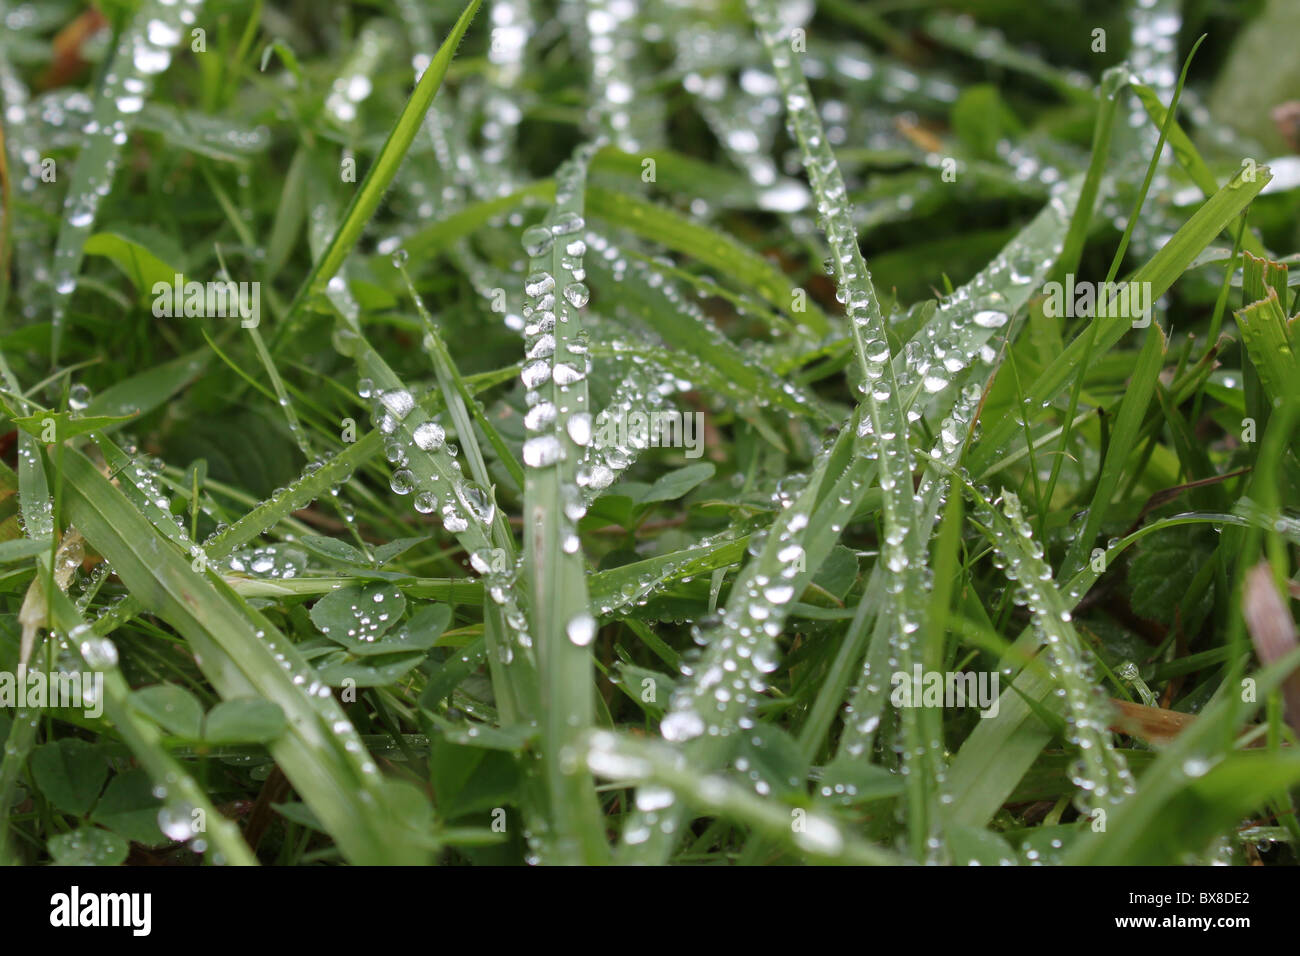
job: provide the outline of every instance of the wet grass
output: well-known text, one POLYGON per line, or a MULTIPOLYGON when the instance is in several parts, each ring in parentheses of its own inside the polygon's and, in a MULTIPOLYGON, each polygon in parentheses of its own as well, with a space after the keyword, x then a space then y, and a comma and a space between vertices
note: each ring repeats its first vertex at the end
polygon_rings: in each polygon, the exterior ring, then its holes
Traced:
POLYGON ((304 6, 255 0, 117 3, 103 16, 58 1, 0 5, 3 118, 0 322, 0 862, 33 864, 648 863, 1294 863, 1297 599, 1300 504, 1295 157, 1229 88, 1269 32, 1164 0, 1041 17, 996 0, 970 20, 939 5, 728 3, 673 6, 490 0, 304 6), (19 674, 84 680, 94 699, 17 698, 19 674), (926 696, 964 674, 979 700, 926 696))

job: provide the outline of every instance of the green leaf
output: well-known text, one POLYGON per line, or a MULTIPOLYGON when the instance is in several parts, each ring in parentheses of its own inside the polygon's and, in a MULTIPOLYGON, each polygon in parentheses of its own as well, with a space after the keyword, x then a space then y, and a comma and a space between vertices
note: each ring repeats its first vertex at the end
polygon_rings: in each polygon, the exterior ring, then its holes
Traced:
POLYGON ((824 768, 817 791, 819 798, 835 806, 858 807, 877 801, 901 796, 904 791, 904 781, 896 774, 879 765, 867 763, 859 759, 849 759, 839 758, 824 768))
POLYGON ((350 680, 356 687, 381 687, 395 683, 420 664, 424 657, 423 653, 407 654, 379 654, 379 655, 324 664, 318 668, 320 678, 330 686, 343 687, 350 680))
POLYGON ((1269 286, 1263 298, 1234 313, 1248 353, 1266 393, 1273 402, 1300 401, 1300 364, 1290 338, 1286 315, 1280 303, 1276 287, 1269 286))
POLYGON ((203 707, 189 690, 174 684, 161 684, 135 691, 131 696, 132 705, 139 711, 152 719, 162 728, 173 735, 196 740, 200 738, 203 716, 203 707))
POLYGON ((1158 375, 1163 365, 1165 352, 1165 336, 1159 325, 1153 321, 1145 333, 1143 347, 1133 365, 1132 373, 1116 416, 1106 454, 1082 528, 1076 534, 1062 566, 1061 575, 1067 578, 1082 567, 1107 516, 1110 505, 1131 455, 1140 437, 1141 427, 1152 399, 1158 375))
POLYGON ((124 863, 129 851, 128 842, 117 834, 97 827, 84 827, 52 837, 48 842, 48 849, 55 865, 66 866, 116 866, 124 863))
POLYGON ((428 536, 412 536, 395 539, 377 547, 374 552, 375 564, 382 566, 416 545, 428 540, 428 536))
POLYGON ((93 432, 131 420, 135 416, 81 416, 65 411, 58 412, 46 411, 21 418, 13 418, 14 423, 32 436, 46 444, 60 443, 77 436, 93 432))
MULTIPOLYGON (((589 293, 582 281, 583 254, 568 251, 584 223, 584 184, 595 144, 586 144, 556 170, 556 198, 543 223, 523 233, 531 264, 525 289, 530 305, 540 309, 544 301, 554 299, 553 350, 540 363, 547 373, 536 391, 559 411, 529 436, 522 451, 527 473, 524 490, 524 573, 530 595, 529 624, 537 649, 541 699, 547 702, 540 715, 542 764, 551 818, 547 854, 553 863, 601 863, 609 853, 594 782, 580 761, 571 759, 596 716, 592 648, 598 627, 588 599, 585 560, 579 548, 570 507, 582 495, 576 478, 588 441, 577 441, 579 420, 591 431, 584 309, 589 293)), ((537 335, 528 342, 530 348, 552 336, 537 335)))
POLYGON ((1163 534, 1146 539, 1136 553, 1129 566, 1128 579, 1131 593, 1130 602, 1135 614, 1174 627, 1177 610, 1189 596, 1197 610, 1193 615, 1185 615, 1182 626, 1186 629, 1191 626, 1188 616, 1201 621, 1212 605, 1214 594, 1213 584, 1198 594, 1191 594, 1190 586, 1205 563, 1212 559, 1212 550, 1206 546, 1206 536, 1193 527, 1174 529, 1163 534))
POLYGON ((639 499, 639 504, 648 504, 656 502, 672 501, 682 497, 715 474, 717 468, 711 463, 705 462, 685 466, 662 475, 639 499))
POLYGON ((1004 838, 997 834, 981 828, 971 827, 953 827, 947 832, 949 853, 953 865, 964 866, 970 865, 993 866, 1005 865, 1016 860, 1015 854, 1004 838))
POLYGON ((1096 840, 1110 833, 1097 833, 1089 844, 1080 847, 1078 860, 1100 865, 1160 866, 1181 864, 1196 858, 1217 837, 1234 829, 1242 820, 1265 808, 1274 795, 1300 783, 1300 758, 1293 754, 1276 754, 1258 751, 1229 754, 1217 763, 1193 758, 1183 764, 1182 773, 1174 772, 1171 793, 1140 831, 1126 828, 1120 833, 1125 839, 1096 840))
POLYGON ((0 542, 0 565, 18 562, 37 554, 49 552, 51 548, 51 538, 37 538, 35 539, 18 539, 0 542))
POLYGON ((419 700, 420 707, 432 711, 436 710, 438 703, 445 698, 468 677, 483 665, 486 654, 486 640, 480 637, 471 644, 451 653, 444 662, 431 672, 419 700))
POLYGON ((814 583, 828 593, 839 599, 844 599, 853 583, 857 580, 859 572, 859 563, 857 555, 850 549, 841 545, 836 545, 814 577, 814 583))
MULTIPOLYGON (((1129 282, 1151 282, 1151 303, 1163 296, 1215 237, 1244 210, 1271 178, 1271 173, 1262 166, 1250 182, 1240 173, 1197 210, 1153 257, 1130 277, 1129 282)), ((1024 391, 1026 405, 1049 402, 1061 395, 1082 366, 1090 344, 1090 332, 1086 327, 1024 391)), ((989 424, 978 446, 971 453, 971 470, 977 477, 989 474, 996 459, 1004 457, 1004 449, 1015 443, 1022 428, 1018 416, 1007 415, 989 424)), ((1088 324, 1098 326, 1090 358, 1095 361, 1118 342, 1132 327, 1128 320, 1099 317, 1088 324)), ((1108 316, 1120 312, 1112 301, 1107 310, 1108 316)))
POLYGON ((250 127, 223 117, 211 116, 197 110, 181 109, 155 102, 147 104, 137 120, 139 128, 160 134, 168 146, 185 150, 220 162, 245 163, 252 157, 267 150, 272 141, 269 131, 264 127, 250 127))
POLYGON ((346 647, 377 641, 396 624, 405 610, 406 600, 401 591, 392 584, 381 582, 359 587, 341 588, 328 594, 315 603, 310 613, 311 620, 327 638, 346 647))
MULTIPOLYGON (((211 353, 203 348, 152 367, 138 374, 121 380, 94 396, 84 412, 90 416, 127 416, 123 421, 130 420, 131 416, 143 415, 159 407, 195 380, 206 370, 211 353)), ((116 425, 104 426, 104 431, 113 431, 116 425)))
POLYGON ((84 249, 87 254, 107 257, 126 275, 136 290, 139 301, 152 301, 154 285, 160 283, 166 286, 169 295, 177 276, 181 274, 181 270, 165 262, 138 241, 116 233, 100 232, 86 239, 84 249))
POLYGON ((298 535, 297 542, 313 553, 331 560, 357 565, 363 565, 367 563, 365 556, 355 547, 339 539, 314 535, 298 535))
POLYGON ((965 88, 951 111, 951 124, 955 133, 977 157, 988 160, 998 159, 997 145, 1003 141, 1015 141, 1021 137, 1021 128, 1018 119, 1002 100, 996 87, 988 84, 982 84, 965 88))
POLYGON ((208 713, 203 725, 203 739, 211 744, 270 743, 284 732, 286 725, 285 715, 279 706, 270 701, 253 698, 234 698, 219 703, 208 713))
POLYGON ((153 794, 153 787, 146 771, 136 769, 114 776, 90 819, 130 841, 152 847, 168 842, 159 827, 158 818, 163 803, 153 794))
POLYGON ((64 738, 35 748, 31 754, 30 763, 34 781, 44 796, 62 811, 79 816, 88 812, 95 804, 109 771, 107 763, 100 748, 85 741, 72 738, 64 738))

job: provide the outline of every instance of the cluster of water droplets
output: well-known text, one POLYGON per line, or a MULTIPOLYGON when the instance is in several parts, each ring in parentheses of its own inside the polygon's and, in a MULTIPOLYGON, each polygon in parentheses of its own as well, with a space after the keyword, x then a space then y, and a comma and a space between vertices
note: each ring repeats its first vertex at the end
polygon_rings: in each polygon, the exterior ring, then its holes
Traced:
POLYGON ((1072 625, 1070 611, 1052 579, 1052 573, 1015 494, 1005 489, 992 507, 1000 507, 1000 516, 980 502, 975 516, 991 530, 996 561, 1014 588, 1013 601, 1029 610, 1036 634, 1047 652, 1053 677, 1058 684, 1055 694, 1064 707, 1068 743, 1078 748, 1079 758, 1070 768, 1070 777, 1081 792, 1075 804, 1087 816, 1099 809, 1108 809, 1136 791, 1135 782, 1122 755, 1115 748, 1108 729, 1111 715, 1106 698, 1093 676, 1086 653, 1072 625))
MULTIPOLYGON (((570 210, 552 215, 545 223, 524 230, 521 240, 525 251, 535 264, 554 263, 558 268, 540 267, 526 276, 524 286, 526 301, 523 309, 525 361, 520 377, 525 390, 525 426, 527 433, 522 452, 526 469, 546 469, 568 461, 567 470, 575 470, 577 460, 593 439, 593 421, 589 406, 586 381, 590 363, 588 337, 578 318, 578 311, 586 306, 590 296, 583 262, 587 249, 582 216, 570 210)), ((596 149, 586 146, 557 172, 556 209, 563 209, 585 185, 585 168, 596 149)), ((565 485, 573 497, 565 509, 568 520, 575 523, 585 510, 575 488, 565 485)))
POLYGON ((308 563, 307 555, 301 550, 285 544, 273 544, 241 549, 228 556, 222 563, 228 572, 266 579, 290 579, 298 577, 306 571, 308 563))
POLYGON ((355 122, 360 105, 370 96, 373 90, 371 75, 382 67, 394 40, 389 33, 372 24, 368 24, 362 30, 341 74, 335 78, 326 97, 325 104, 326 112, 339 123, 345 126, 355 122))
POLYGON ((637 346, 616 340, 609 343, 609 364, 618 381, 615 389, 593 423, 594 441, 586 447, 575 475, 582 502, 589 504, 613 484, 633 464, 644 449, 646 441, 638 431, 620 427, 635 414, 649 415, 670 407, 669 397, 684 390, 682 378, 637 354, 637 346))
MULTIPOLYGON (((778 637, 782 632, 790 607, 805 585, 810 565, 801 539, 808 525, 808 513, 799 506, 810 504, 811 496, 801 497, 781 514, 766 536, 752 538, 750 547, 758 559, 746 565, 730 594, 724 613, 702 619, 692 626, 692 638, 703 649, 684 658, 681 668, 683 680, 674 687, 668 710, 659 727, 665 741, 685 744, 698 738, 722 738, 755 730, 755 707, 768 686, 768 676, 779 667, 778 637)), ((624 832, 625 843, 646 842, 655 830, 666 836, 676 831, 680 813, 663 788, 649 787, 638 790, 636 800, 638 811, 624 832)), ((760 791, 766 778, 759 774, 750 777, 760 791)))
MULTIPOLYGON (((693 638, 705 648, 697 661, 683 662, 682 673, 685 679, 675 691, 659 730, 665 739, 679 743, 704 735, 720 737, 753 728, 753 707, 767 687, 767 676, 780 664, 776 638, 782 633, 791 605, 804 588, 817 563, 809 560, 803 543, 814 495, 806 491, 789 501, 766 533, 752 535, 747 549, 753 558, 738 577, 721 617, 697 623, 692 629, 693 638)), ((823 465, 834 446, 829 442, 818 455, 818 468, 823 465)))
POLYGON ((393 468, 390 478, 390 489, 396 494, 410 497, 415 510, 422 514, 437 513, 445 530, 454 536, 463 533, 473 524, 478 536, 486 536, 495 518, 496 508, 493 493, 464 476, 457 445, 447 439, 445 428, 419 408, 413 394, 404 387, 381 388, 367 377, 358 381, 358 396, 370 403, 373 423, 385 437, 385 457, 393 468), (420 456, 420 464, 412 464, 414 456, 420 456))
POLYGON ((656 99, 638 91, 634 67, 639 55, 637 4, 632 0, 587 0, 581 4, 571 4, 581 11, 590 57, 591 79, 590 86, 596 97, 590 111, 593 122, 617 147, 627 152, 636 152, 657 144, 648 139, 661 124, 652 114, 662 110, 656 99))
MULTIPOLYGON (((371 407, 372 422, 384 437, 384 455, 391 465, 390 488, 396 494, 409 497, 416 512, 437 515, 445 531, 455 536, 468 555, 470 567, 484 579, 487 597, 501 609, 511 634, 496 650, 505 664, 513 660, 517 649, 528 650, 532 645, 525 616, 520 611, 515 593, 515 580, 519 571, 518 561, 502 559, 506 550, 494 546, 494 526, 498 519, 494 493, 464 475, 458 446, 448 438, 445 427, 423 409, 410 390, 399 384, 386 386, 365 375, 357 383, 357 396, 371 407)), ((358 360, 364 370, 370 361, 371 351, 361 336, 345 329, 336 339, 341 352, 358 360)), ((405 265, 405 250, 394 252, 394 264, 400 268, 405 265)), ((424 349, 433 354, 436 342, 424 341, 424 349)), ((386 375, 392 376, 380 362, 377 367, 386 375)))
POLYGON ((718 549, 731 544, 743 535, 740 529, 732 527, 697 540, 690 547, 656 559, 647 564, 646 570, 634 578, 626 579, 621 575, 610 575, 620 583, 617 588, 598 590, 597 579, 592 580, 592 598, 600 615, 606 617, 636 607, 643 607, 658 593, 680 584, 689 583, 701 567, 709 567, 711 557, 718 549))
POLYGON ((84 143, 72 184, 64 202, 63 223, 53 260, 52 279, 55 295, 53 321, 59 327, 66 310, 68 296, 74 291, 84 243, 92 227, 100 203, 110 190, 121 152, 137 114, 141 112, 156 79, 171 63, 173 48, 180 42, 183 30, 194 22, 203 0, 145 0, 127 30, 123 32, 103 80, 102 91, 94 112, 81 129, 84 143))
POLYGON ((513 187, 516 178, 509 172, 508 165, 513 153, 518 127, 524 116, 520 103, 521 81, 525 74, 525 57, 528 39, 535 29, 530 3, 525 0, 496 0, 490 5, 491 37, 488 56, 493 68, 488 77, 488 87, 483 98, 483 122, 480 131, 483 142, 481 156, 488 169, 501 178, 494 186, 497 192, 503 192, 513 187))
MULTIPOLYGON (((1136 0, 1128 9, 1131 32, 1129 63, 1136 80, 1151 87, 1167 108, 1172 100, 1178 79, 1177 40, 1182 24, 1181 5, 1177 0, 1136 0)), ((1113 197, 1102 202, 1101 211, 1119 230, 1125 229, 1137 192, 1130 184, 1141 183, 1159 140, 1159 131, 1136 94, 1126 94, 1127 109, 1120 112, 1121 120, 1128 120, 1116 129, 1113 152, 1120 164, 1113 177, 1122 186, 1113 197)), ((1133 228, 1131 243, 1133 255, 1145 258, 1155 252, 1169 220, 1151 200, 1169 193, 1172 184, 1163 155, 1151 182, 1149 198, 1133 228)), ((1202 128, 1212 129, 1223 124, 1211 123, 1202 128)))

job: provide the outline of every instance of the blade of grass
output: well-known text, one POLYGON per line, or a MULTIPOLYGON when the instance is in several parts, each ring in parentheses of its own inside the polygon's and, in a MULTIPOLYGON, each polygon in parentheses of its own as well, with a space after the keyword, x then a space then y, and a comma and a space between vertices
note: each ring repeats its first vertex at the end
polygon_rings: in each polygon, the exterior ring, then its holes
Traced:
POLYGON ((599 863, 609 855, 594 785, 583 767, 571 759, 595 720, 592 650, 598 624, 589 609, 585 564, 576 530, 580 457, 592 438, 587 386, 588 348, 580 311, 590 297, 582 276, 583 197, 587 166, 599 143, 583 146, 556 173, 556 201, 542 224, 525 231, 524 240, 531 259, 525 320, 537 331, 527 340, 530 362, 523 374, 526 386, 537 391, 529 437, 524 442, 524 564, 530 596, 530 615, 537 646, 541 686, 543 762, 553 828, 547 839, 552 863, 599 863))
POLYGON ((329 245, 303 281, 272 336, 271 351, 276 352, 287 336, 295 332, 299 324, 299 314, 313 297, 322 292, 341 267, 381 202, 418 132, 449 67, 455 51, 480 5, 481 0, 470 1, 423 74, 389 134, 382 149, 354 194, 329 245))
POLYGON ((342 710, 294 646, 263 617, 250 610, 219 579, 194 572, 187 557, 172 547, 82 453, 68 449, 63 460, 70 518, 94 548, 105 556, 127 588, 186 638, 202 670, 224 698, 258 695, 279 705, 289 719, 289 732, 270 746, 276 760, 350 860, 359 863, 423 862, 427 851, 403 838, 402 817, 372 761, 365 755, 358 736, 342 710))

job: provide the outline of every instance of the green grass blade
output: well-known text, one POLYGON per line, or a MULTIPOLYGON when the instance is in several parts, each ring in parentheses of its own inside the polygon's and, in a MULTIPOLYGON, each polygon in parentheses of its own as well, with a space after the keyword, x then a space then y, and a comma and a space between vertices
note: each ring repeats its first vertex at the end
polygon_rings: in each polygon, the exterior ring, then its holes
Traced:
POLYGON ((530 301, 525 310, 528 362, 522 375, 526 387, 536 393, 530 410, 529 435, 524 442, 524 567, 531 599, 529 611, 536 642, 541 685, 543 761, 552 822, 548 855, 556 863, 599 862, 609 855, 594 787, 587 773, 570 758, 595 720, 592 651, 598 625, 590 610, 585 578, 586 570, 575 523, 580 513, 580 459, 592 438, 592 416, 588 399, 588 346, 580 315, 590 294, 583 280, 583 196, 588 163, 598 144, 584 146, 556 172, 556 203, 541 225, 525 230, 524 241, 532 261, 525 289, 530 301))
POLYGON ((297 328, 298 315, 311 298, 323 292, 328 282, 336 275, 380 204, 421 127, 435 96, 445 77, 456 50, 482 0, 471 0, 423 74, 389 134, 381 150, 354 194, 326 250, 317 260, 281 319, 272 340, 272 352, 297 328))
POLYGON ((68 514, 89 543, 109 560, 125 585, 152 611, 172 624, 188 641, 206 676, 224 697, 259 696, 278 704, 289 719, 290 732, 270 746, 287 776, 353 863, 408 863, 424 861, 427 852, 402 837, 402 818, 392 806, 385 815, 376 815, 371 808, 391 806, 387 786, 365 753, 349 720, 293 644, 261 616, 249 611, 220 580, 196 573, 185 556, 166 541, 84 455, 67 449, 63 458, 68 514))

